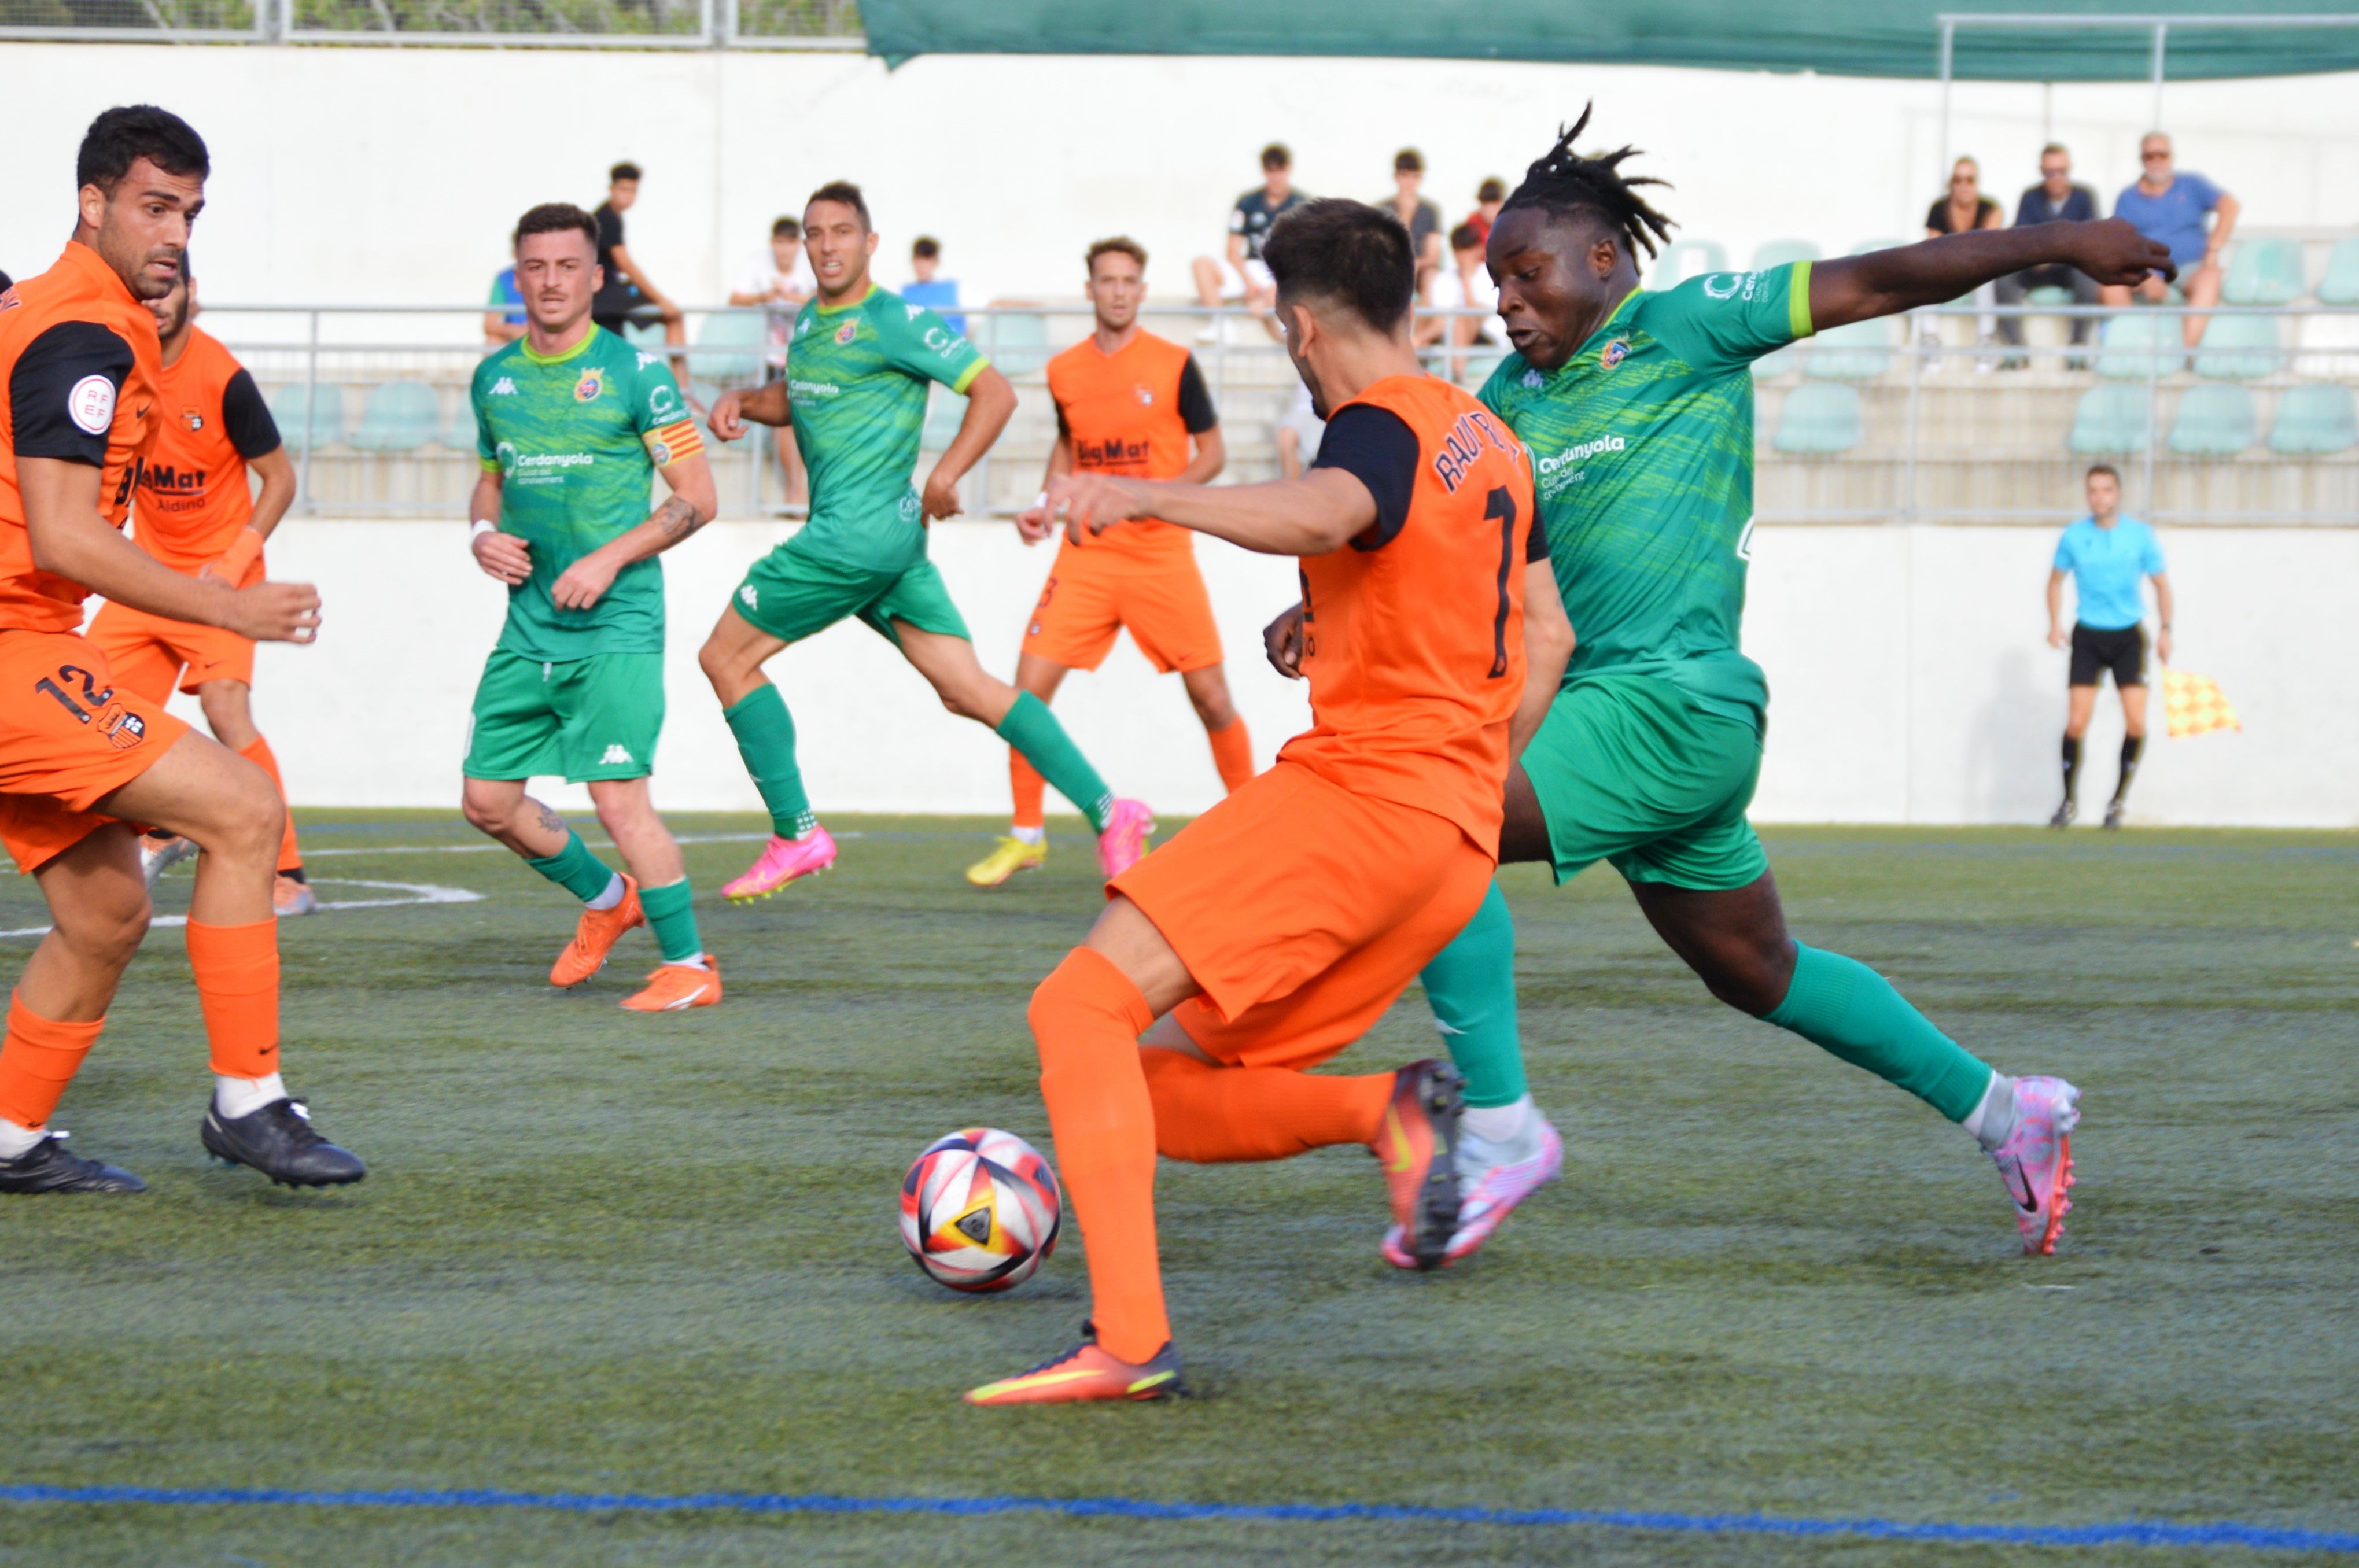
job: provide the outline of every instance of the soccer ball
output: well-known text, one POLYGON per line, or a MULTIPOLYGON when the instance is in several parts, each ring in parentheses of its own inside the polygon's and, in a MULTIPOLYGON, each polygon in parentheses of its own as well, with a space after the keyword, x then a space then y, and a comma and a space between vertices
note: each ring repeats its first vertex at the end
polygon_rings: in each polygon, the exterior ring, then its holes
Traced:
POLYGON ((972 1127, 940 1138, 919 1155, 906 1175, 901 1191, 901 1237, 916 1263, 931 1278, 952 1290, 977 1293, 1005 1290, 1030 1278, 1053 1250, 1061 1226, 1061 1201, 1057 1177, 1046 1160, 1024 1139, 999 1129, 972 1127))

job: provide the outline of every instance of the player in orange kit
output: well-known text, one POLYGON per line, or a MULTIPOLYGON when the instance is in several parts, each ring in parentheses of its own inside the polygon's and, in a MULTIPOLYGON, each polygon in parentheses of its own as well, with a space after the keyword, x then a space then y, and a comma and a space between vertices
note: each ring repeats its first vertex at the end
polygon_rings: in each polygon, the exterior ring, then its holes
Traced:
POLYGON ((1422 372, 1410 337, 1415 253, 1397 217, 1352 201, 1317 201, 1279 221, 1265 246, 1288 353, 1328 427, 1314 467, 1299 480, 1223 489, 1079 473, 1053 482, 1049 502, 1074 535, 1147 516, 1268 553, 1299 555, 1305 597, 1300 668, 1310 682, 1313 725, 1281 749, 1277 763, 1108 884, 1109 904, 1088 938, 1036 989, 1029 1011, 1064 1187, 1086 1238, 1093 1309, 1083 1345, 1027 1373, 967 1394, 983 1405, 1157 1399, 1180 1388, 1157 1256, 1153 1178, 1158 1153, 1199 1162, 1280 1159, 1324 1145, 1364 1143, 1379 1155, 1396 1220, 1420 1264, 1440 1263, 1457 1220, 1458 1076, 1436 1060, 1362 1077, 1307 1073, 1371 1025, 1484 900, 1497 857, 1503 782, 1526 713, 1526 583, 1548 583, 1526 451, 1470 394, 1422 372))
MULTIPOLYGON (((1124 627, 1160 673, 1179 672, 1205 730, 1224 789, 1233 791, 1253 774, 1250 735, 1233 704, 1223 675, 1219 637, 1189 531, 1144 519, 1107 534, 1062 542, 1023 640, 1015 684, 1048 703, 1071 669, 1096 670, 1124 627)), ((1136 241, 1119 236, 1093 243, 1084 261, 1095 320, 1093 335, 1050 360, 1046 378, 1058 411, 1059 435, 1048 463, 1048 479, 1077 470, 1199 484, 1211 482, 1225 465, 1224 445, 1210 394, 1190 351, 1139 328, 1147 253, 1136 241)), ((995 887, 1045 862, 1044 779, 1020 753, 1010 748, 1014 811, 1012 830, 966 877, 976 887, 995 887)), ((1016 519, 1027 544, 1046 539, 1055 526, 1041 504, 1016 519)))
MULTIPOLYGON (((194 324, 194 282, 185 259, 173 290, 155 304, 162 350, 158 391, 161 408, 136 490, 134 529, 137 542, 164 564, 186 574, 210 576, 241 588, 265 580, 263 546, 291 504, 298 489, 295 470, 253 377, 223 345, 194 324), (249 466, 263 483, 257 498, 246 481, 249 466)), ((251 718, 255 641, 222 628, 177 621, 110 602, 94 616, 84 636, 103 649, 122 685, 161 705, 175 687, 197 696, 214 738, 263 768, 285 794, 275 756, 251 718)), ((290 813, 277 855, 273 909, 281 919, 314 912, 317 898, 306 882, 290 813)), ((143 867, 150 887, 162 870, 195 849, 176 835, 142 844, 143 867)))
POLYGON ((271 890, 285 809, 266 773, 115 682, 104 653, 77 632, 91 592, 154 615, 261 639, 310 642, 319 624, 318 595, 308 584, 260 583, 243 588, 175 572, 121 535, 152 425, 166 416, 154 301, 174 288, 210 165, 203 141, 178 116, 146 105, 106 110, 93 121, 78 154, 77 224, 57 264, 0 296, 0 844, 37 880, 54 923, 19 971, 0 1043, 0 1193, 137 1192, 145 1184, 129 1171, 69 1152, 48 1119, 99 1035, 122 974, 145 936, 150 913, 131 822, 155 823, 201 846, 185 932, 215 1081, 199 1132, 208 1152, 292 1185, 358 1181, 363 1162, 321 1137, 279 1077, 279 958, 271 890))

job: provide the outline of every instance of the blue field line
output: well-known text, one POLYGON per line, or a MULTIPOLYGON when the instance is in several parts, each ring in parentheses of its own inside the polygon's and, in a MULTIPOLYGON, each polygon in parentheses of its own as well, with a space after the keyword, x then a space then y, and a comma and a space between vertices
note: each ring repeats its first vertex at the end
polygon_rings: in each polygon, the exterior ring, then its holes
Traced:
POLYGON ((1573 1508, 1516 1509, 1379 1504, 1236 1504, 1175 1502, 1121 1497, 868 1497, 822 1494, 712 1493, 672 1496, 467 1489, 398 1489, 175 1488, 143 1486, 0 1485, 0 1502, 408 1508, 516 1508, 579 1513, 736 1513, 786 1515, 930 1515, 970 1517, 1018 1513, 1182 1521, 1289 1522, 1399 1522, 1523 1527, 1588 1526, 1630 1530, 1744 1536, 1854 1537, 1906 1541, 2047 1546, 2223 1547, 2359 1554, 2359 1533, 2269 1527, 2231 1521, 2197 1523, 2133 1520, 2075 1525, 2015 1525, 1573 1508))

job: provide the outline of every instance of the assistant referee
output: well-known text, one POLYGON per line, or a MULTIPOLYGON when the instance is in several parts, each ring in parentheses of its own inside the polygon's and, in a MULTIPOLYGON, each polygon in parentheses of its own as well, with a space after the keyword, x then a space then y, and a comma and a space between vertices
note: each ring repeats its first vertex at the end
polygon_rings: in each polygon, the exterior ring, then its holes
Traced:
POLYGON ((2173 601, 2162 550, 2149 525, 2120 514, 2120 475, 2110 464, 2091 467, 2085 480, 2089 514, 2067 527, 2060 539, 2047 589, 2050 646, 2071 650, 2068 721, 2062 745, 2063 799, 2049 825, 2061 829, 2074 822, 2082 740, 2093 714, 2102 671, 2112 670, 2125 718, 2118 781, 2105 811, 2104 827, 2120 827, 2125 800, 2142 752, 2146 724, 2146 639, 2140 577, 2152 577, 2159 624, 2154 651, 2166 663, 2170 657, 2173 601), (2062 584, 2069 574, 2074 581, 2078 616, 2068 636, 2061 618, 2062 584))

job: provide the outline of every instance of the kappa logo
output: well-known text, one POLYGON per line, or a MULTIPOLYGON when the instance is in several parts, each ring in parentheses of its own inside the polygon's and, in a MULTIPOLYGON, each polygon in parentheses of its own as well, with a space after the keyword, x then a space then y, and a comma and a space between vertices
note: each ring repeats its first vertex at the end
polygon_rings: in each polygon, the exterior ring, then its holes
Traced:
POLYGON ((908 320, 913 321, 919 318, 924 312, 925 307, 916 304, 905 304, 905 309, 908 320))
POLYGON ((635 760, 628 748, 619 744, 611 744, 605 749, 600 759, 599 767, 634 765, 635 760))
POLYGON ((750 583, 744 583, 738 591, 738 597, 749 608, 758 608, 758 596, 756 587, 750 583))
POLYGON ((489 396, 501 397, 510 397, 517 395, 517 389, 511 377, 500 376, 489 390, 489 396))
POLYGON ((661 356, 654 355, 641 351, 636 357, 636 368, 643 370, 658 363, 661 356))
POLYGON ((1521 379, 1521 383, 1524 387, 1530 390, 1540 390, 1544 386, 1546 377, 1536 368, 1527 369, 1521 379))

